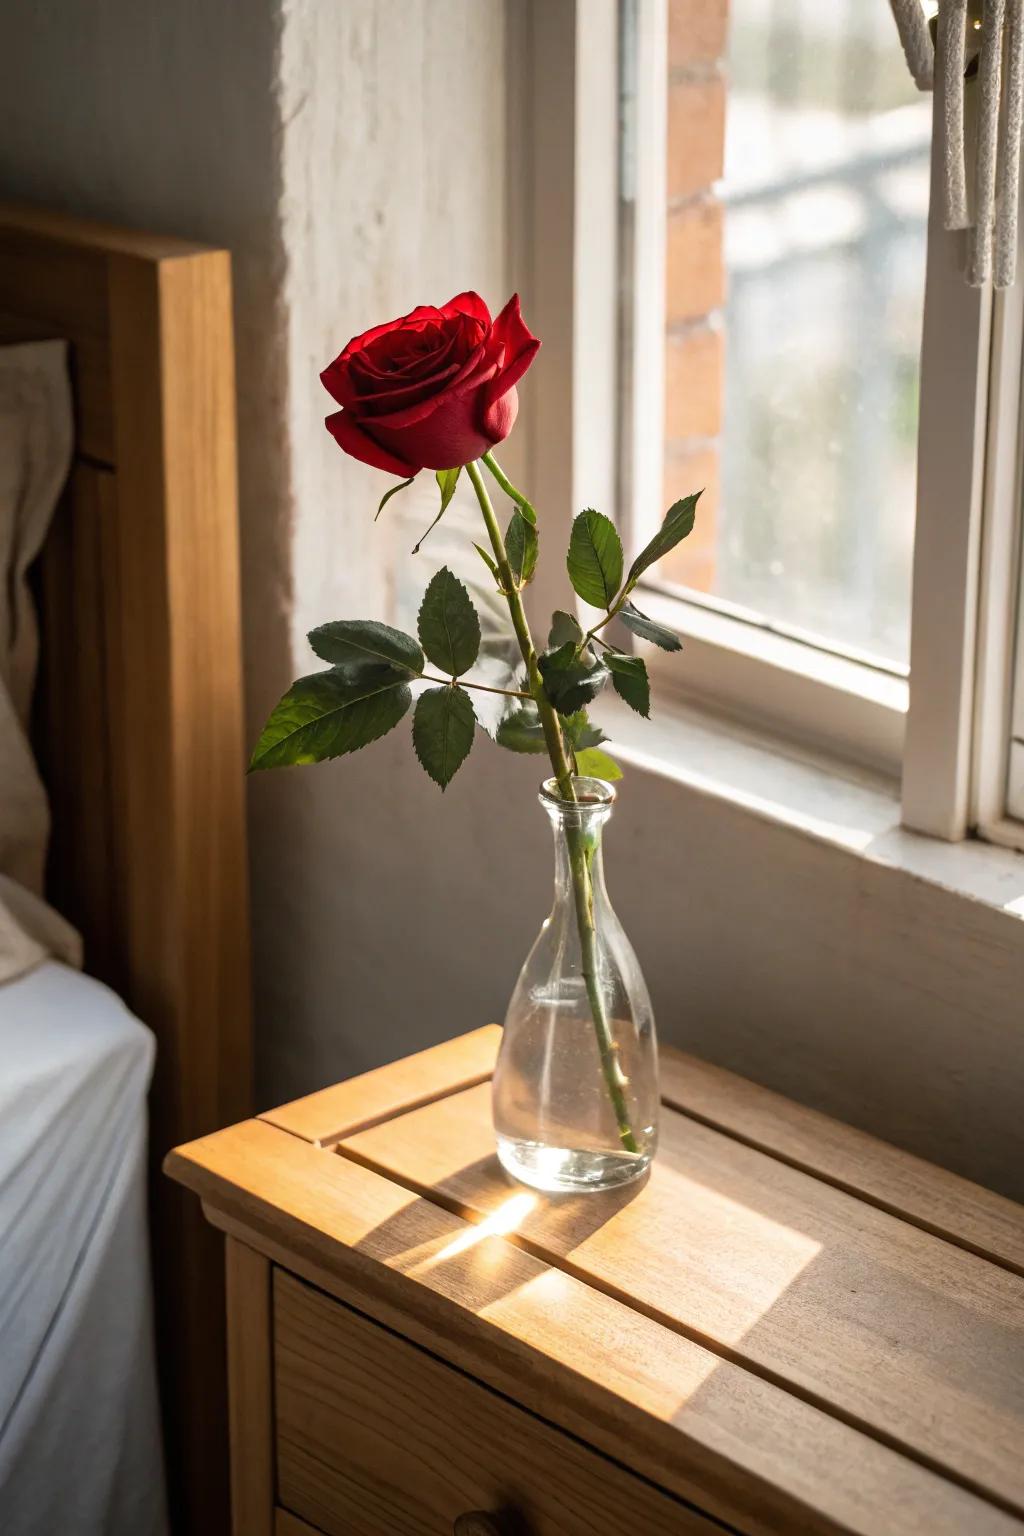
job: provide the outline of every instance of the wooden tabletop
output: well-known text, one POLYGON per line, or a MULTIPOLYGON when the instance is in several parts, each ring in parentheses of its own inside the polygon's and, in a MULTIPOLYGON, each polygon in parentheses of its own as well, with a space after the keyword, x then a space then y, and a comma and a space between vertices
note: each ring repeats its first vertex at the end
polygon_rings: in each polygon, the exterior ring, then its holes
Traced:
POLYGON ((167 1171, 200 1193, 212 1220, 299 1274, 391 1326, 742 1531, 847 1531, 869 1536, 1024 1536, 1024 1211, 1009 1201, 705 1063, 665 1051, 661 1148, 650 1177, 639 1189, 551 1199, 511 1184, 494 1157, 488 1085, 500 1032, 489 1027, 173 1152, 167 1171))

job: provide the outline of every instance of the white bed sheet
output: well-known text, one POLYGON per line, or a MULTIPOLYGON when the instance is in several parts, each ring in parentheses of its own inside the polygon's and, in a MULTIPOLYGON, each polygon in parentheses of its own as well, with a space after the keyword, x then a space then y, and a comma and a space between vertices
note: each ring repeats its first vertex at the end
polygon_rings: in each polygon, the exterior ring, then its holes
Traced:
POLYGON ((166 1536, 165 1497, 154 1364, 146 1210, 146 1095, 154 1053, 154 1039, 108 988, 56 961, 45 961, 27 974, 0 987, 0 1532, 16 1536, 166 1536))

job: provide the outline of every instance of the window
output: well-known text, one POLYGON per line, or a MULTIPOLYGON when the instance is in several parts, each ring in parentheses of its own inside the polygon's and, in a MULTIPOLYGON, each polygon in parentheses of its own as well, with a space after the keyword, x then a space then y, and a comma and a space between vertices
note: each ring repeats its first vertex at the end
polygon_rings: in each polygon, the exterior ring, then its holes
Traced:
POLYGON ((686 687, 717 704, 903 776, 904 819, 920 830, 955 839, 975 827, 1013 842, 1012 816, 1024 817, 1024 675, 1013 682, 1020 534, 1021 283, 1005 296, 970 290, 961 277, 962 253, 929 203, 933 103, 909 79, 888 6, 786 0, 623 0, 619 6, 621 393, 620 513, 638 545, 676 496, 706 485, 698 531, 656 569, 640 604, 691 638, 686 687))
POLYGON ((931 104, 910 81, 884 6, 798 5, 791 0, 732 0, 727 27, 709 37, 693 32, 693 5, 670 7, 668 106, 665 489, 668 501, 695 480, 708 486, 699 533, 662 564, 665 583, 724 599, 758 619, 803 632, 825 645, 869 654, 900 668, 908 664, 911 568, 916 480, 917 392, 925 274, 931 104), (720 41, 725 79, 701 52, 720 41))

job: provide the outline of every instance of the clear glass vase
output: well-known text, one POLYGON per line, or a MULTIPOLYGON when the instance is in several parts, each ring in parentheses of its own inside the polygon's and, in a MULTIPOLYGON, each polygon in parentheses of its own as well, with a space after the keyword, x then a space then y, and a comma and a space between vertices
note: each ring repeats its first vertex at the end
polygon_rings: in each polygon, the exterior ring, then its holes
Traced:
POLYGON ((576 778, 577 802, 561 799, 554 779, 541 786, 540 801, 555 833, 555 901, 525 962, 507 1010, 493 1085, 493 1113, 499 1159, 512 1177, 546 1192, 601 1190, 627 1183, 646 1172, 656 1149, 659 1094, 656 1039, 650 999, 636 956, 610 903, 604 881, 601 837, 614 805, 614 790, 600 779, 576 778))

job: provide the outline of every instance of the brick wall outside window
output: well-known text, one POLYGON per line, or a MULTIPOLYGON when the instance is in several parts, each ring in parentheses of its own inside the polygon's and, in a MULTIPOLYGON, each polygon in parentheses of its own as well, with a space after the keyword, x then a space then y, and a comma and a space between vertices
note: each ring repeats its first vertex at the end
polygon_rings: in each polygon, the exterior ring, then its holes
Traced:
POLYGON ((720 487, 720 451, 724 390, 724 307, 723 211, 713 189, 723 173, 726 100, 725 58, 729 0, 669 0, 666 304, 666 392, 664 490, 665 507, 701 486, 706 487, 694 533, 660 564, 663 577, 703 590, 710 590, 714 584, 715 529, 720 487))

